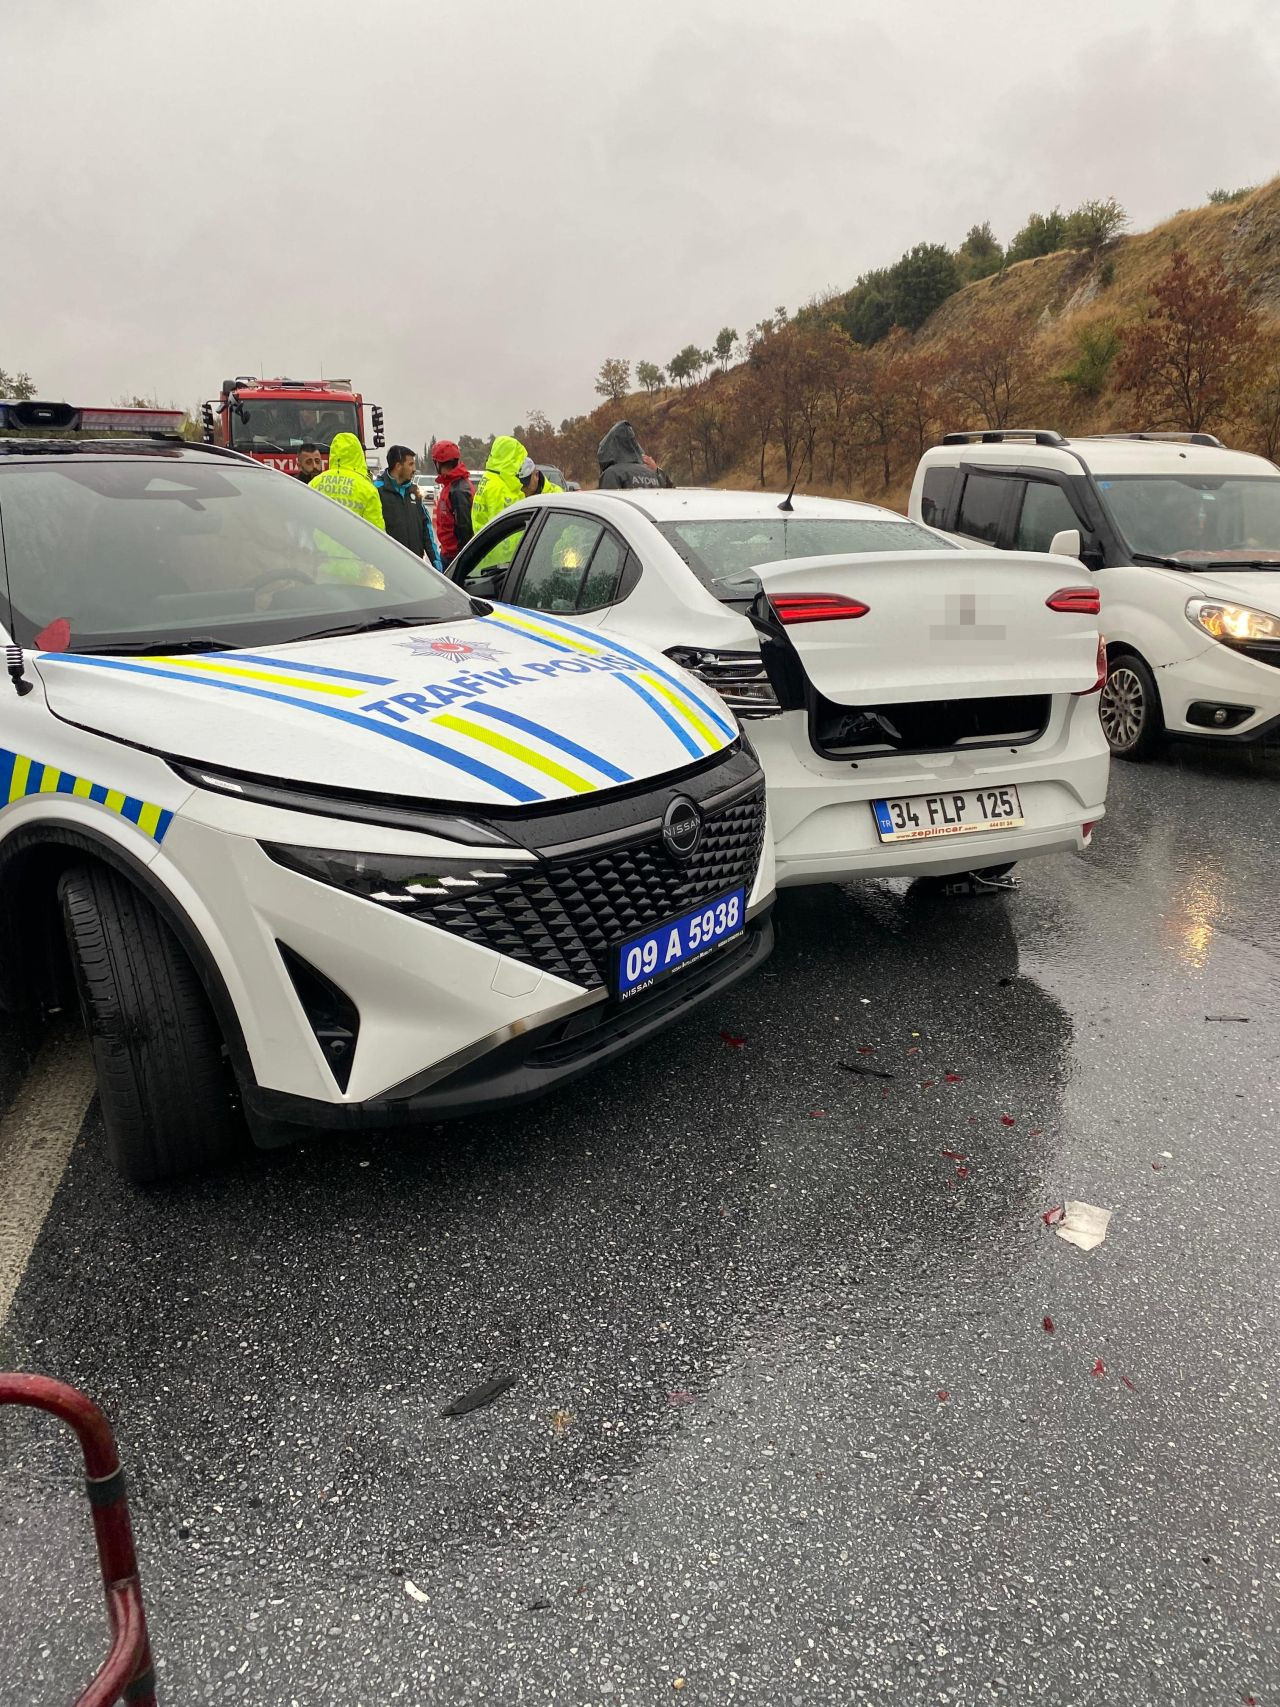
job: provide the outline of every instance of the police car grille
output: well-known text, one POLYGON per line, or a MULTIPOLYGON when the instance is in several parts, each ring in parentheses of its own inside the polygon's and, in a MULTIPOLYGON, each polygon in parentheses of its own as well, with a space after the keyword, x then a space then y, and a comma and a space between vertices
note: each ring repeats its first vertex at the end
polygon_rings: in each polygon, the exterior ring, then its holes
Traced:
POLYGON ((760 857, 765 827, 765 800, 762 788, 720 810, 705 813, 703 842, 687 864, 675 862, 659 837, 544 863, 529 876, 467 896, 456 894, 414 910, 435 926, 583 986, 596 989, 610 980, 612 954, 618 943, 738 886, 750 890, 760 857))

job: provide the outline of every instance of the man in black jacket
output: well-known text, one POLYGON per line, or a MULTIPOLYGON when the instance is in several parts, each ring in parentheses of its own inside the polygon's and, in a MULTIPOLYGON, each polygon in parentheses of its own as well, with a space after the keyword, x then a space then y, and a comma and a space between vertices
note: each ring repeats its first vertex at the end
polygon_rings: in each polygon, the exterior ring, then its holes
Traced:
POLYGON ((423 500, 414 480, 416 469, 416 453, 406 446, 394 445, 389 448, 387 469, 375 483, 380 495, 386 533, 420 557, 425 557, 437 569, 441 568, 440 554, 423 500))
POLYGON ((645 457, 634 430, 628 421, 623 420, 611 427, 599 444, 597 455, 601 472, 600 489, 615 489, 660 488, 670 486, 671 482, 650 458, 645 457))

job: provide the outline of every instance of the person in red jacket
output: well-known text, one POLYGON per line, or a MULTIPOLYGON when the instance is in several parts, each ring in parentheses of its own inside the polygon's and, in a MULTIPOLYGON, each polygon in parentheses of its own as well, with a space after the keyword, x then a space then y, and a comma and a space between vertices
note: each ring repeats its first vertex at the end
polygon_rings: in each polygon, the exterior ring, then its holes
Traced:
POLYGON ((474 491, 468 469, 463 463, 458 445, 452 441, 437 440, 430 451, 440 481, 435 513, 435 528, 445 568, 473 535, 472 504, 474 491))

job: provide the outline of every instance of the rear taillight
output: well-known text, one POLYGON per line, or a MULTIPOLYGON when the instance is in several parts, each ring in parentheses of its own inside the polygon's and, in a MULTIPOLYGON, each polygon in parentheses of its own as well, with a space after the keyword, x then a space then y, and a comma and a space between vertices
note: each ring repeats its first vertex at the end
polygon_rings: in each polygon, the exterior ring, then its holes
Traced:
POLYGON ((1085 697, 1100 692, 1105 683, 1108 672, 1108 662, 1106 652, 1105 636, 1099 635, 1096 659, 1096 679, 1093 685, 1087 690, 1080 690, 1079 697, 1085 697))
POLYGON ((1100 611, 1100 596, 1096 587, 1068 587, 1056 591, 1046 601, 1047 608, 1063 613, 1098 615, 1100 611))
POLYGON ((773 594, 770 599, 773 610, 784 625, 793 625, 810 622, 859 618, 869 613, 869 605, 843 595, 819 593, 811 594, 773 594))

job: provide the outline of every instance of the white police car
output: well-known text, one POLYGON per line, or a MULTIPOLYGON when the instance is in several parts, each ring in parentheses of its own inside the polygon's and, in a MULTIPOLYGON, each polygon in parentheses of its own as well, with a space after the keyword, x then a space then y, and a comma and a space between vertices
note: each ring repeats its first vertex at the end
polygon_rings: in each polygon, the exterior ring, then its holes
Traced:
POLYGON ((258 1143, 280 1143, 301 1130, 471 1112, 554 1085, 622 1051, 749 971, 769 952, 773 870, 761 770, 721 701, 657 653, 535 614, 478 602, 337 504, 234 453, 160 438, 114 442, 53 435, 90 422, 67 405, 0 404, 0 437, 0 512, 6 581, 0 615, 7 666, 0 693, 0 999, 8 1009, 57 1005, 75 984, 93 1042, 106 1132, 114 1161, 131 1179, 150 1180, 226 1157, 246 1124, 258 1143))

